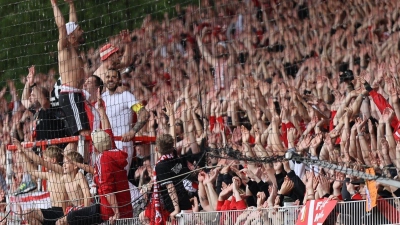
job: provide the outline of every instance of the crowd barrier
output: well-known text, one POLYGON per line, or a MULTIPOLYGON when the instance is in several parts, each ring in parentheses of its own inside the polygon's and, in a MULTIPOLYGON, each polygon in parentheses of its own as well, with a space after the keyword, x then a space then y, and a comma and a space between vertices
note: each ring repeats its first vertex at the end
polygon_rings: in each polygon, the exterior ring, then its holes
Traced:
POLYGON ((182 214, 178 220, 179 225, 213 225, 217 224, 224 225, 240 225, 244 224, 249 225, 293 225, 297 222, 301 222, 301 224, 320 224, 313 222, 319 217, 324 216, 323 213, 327 213, 325 222, 320 223, 326 225, 379 225, 400 224, 400 198, 392 198, 388 199, 377 199, 377 206, 367 213, 366 208, 366 201, 358 201, 338 202, 332 211, 324 212, 317 214, 310 215, 310 208, 303 206, 288 206, 276 208, 250 209, 239 211, 207 212, 201 212, 190 214, 182 214), (307 216, 311 216, 311 220, 307 220, 307 216))
MULTIPOLYGON (((250 225, 287 225, 304 224, 345 225, 391 225, 400 224, 400 198, 391 198, 387 199, 377 199, 377 206, 367 213, 366 208, 366 201, 358 201, 338 202, 332 211, 322 212, 327 214, 325 222, 321 223, 313 223, 314 219, 325 215, 317 214, 310 215, 311 209, 305 206, 290 206, 271 208, 253 209, 225 211, 207 212, 201 212, 186 214, 179 214, 175 223, 170 225, 250 225), (307 220, 309 215, 312 220, 307 220)), ((128 219, 120 219, 116 221, 115 225, 144 225, 137 217, 128 219)), ((7 224, 20 224, 21 219, 18 216, 12 215, 7 216, 7 224)), ((104 225, 110 224, 105 221, 104 225)))

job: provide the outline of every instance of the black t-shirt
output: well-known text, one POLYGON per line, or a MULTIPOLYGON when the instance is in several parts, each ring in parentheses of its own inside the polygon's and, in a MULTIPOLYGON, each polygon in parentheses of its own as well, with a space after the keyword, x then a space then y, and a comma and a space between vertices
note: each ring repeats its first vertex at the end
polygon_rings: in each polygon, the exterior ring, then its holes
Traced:
POLYGON ((57 109, 49 108, 51 109, 44 110, 42 107, 41 109, 35 113, 34 111, 34 121, 36 122, 36 126, 35 130, 36 134, 35 140, 44 140, 57 138, 66 137, 65 128, 62 118, 60 120, 57 109))
POLYGON ((172 159, 167 159, 157 163, 156 168, 157 180, 160 186, 160 192, 161 198, 164 204, 164 207, 167 211, 172 212, 174 211, 174 206, 170 197, 168 191, 166 187, 167 184, 173 183, 178 197, 178 203, 181 210, 189 210, 193 207, 190 202, 190 198, 187 191, 183 185, 183 180, 189 175, 186 175, 178 176, 189 171, 187 167, 186 163, 184 163, 182 159, 178 158, 172 159))

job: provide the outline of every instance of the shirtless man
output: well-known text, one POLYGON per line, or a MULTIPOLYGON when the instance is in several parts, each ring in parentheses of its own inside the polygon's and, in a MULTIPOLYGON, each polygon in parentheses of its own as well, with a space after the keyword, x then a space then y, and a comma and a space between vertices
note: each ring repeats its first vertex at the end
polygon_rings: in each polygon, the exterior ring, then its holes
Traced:
POLYGON ((50 195, 51 204, 52 208, 48 209, 30 209, 26 212, 24 212, 25 220, 29 221, 31 225, 48 224, 55 224, 58 219, 64 216, 65 202, 67 195, 64 183, 59 181, 62 179, 62 175, 59 170, 62 167, 58 164, 62 163, 63 156, 62 155, 62 149, 55 146, 51 146, 47 148, 42 159, 31 150, 23 148, 17 139, 13 138, 13 144, 18 147, 18 153, 20 153, 20 163, 24 163, 24 168, 26 168, 26 172, 34 176, 43 180, 47 180, 47 188, 50 195), (34 164, 39 164, 45 166, 49 172, 44 172, 36 170, 30 162, 32 160, 34 164))
POLYGON ((84 104, 85 99, 84 98, 81 90, 84 80, 83 60, 79 57, 78 48, 80 44, 84 43, 83 31, 77 23, 77 17, 73 0, 65 0, 70 5, 69 22, 65 23, 63 15, 57 4, 57 0, 51 0, 56 23, 59 31, 58 52, 59 71, 62 83, 61 91, 59 97, 59 103, 61 108, 67 116, 68 128, 69 135, 86 135, 90 134, 90 129, 87 115, 86 114, 84 104))
MULTIPOLYGON (((64 158, 63 168, 64 174, 62 181, 65 185, 66 190, 70 201, 67 206, 65 212, 66 216, 70 212, 84 207, 88 207, 90 204, 91 197, 88 184, 83 174, 79 172, 79 168, 77 167, 75 163, 83 163, 83 157, 77 152, 69 152, 64 158)), ((56 225, 67 224, 67 217, 64 217, 57 221, 56 225)))

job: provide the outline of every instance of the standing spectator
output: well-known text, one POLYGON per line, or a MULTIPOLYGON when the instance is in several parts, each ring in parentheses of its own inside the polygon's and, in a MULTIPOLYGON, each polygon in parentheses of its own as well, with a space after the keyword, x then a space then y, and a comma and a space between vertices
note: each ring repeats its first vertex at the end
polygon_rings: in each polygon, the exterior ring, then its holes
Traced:
MULTIPOLYGON (((127 165, 127 153, 121 150, 115 149, 113 141, 114 137, 110 128, 110 124, 104 109, 101 98, 98 100, 99 115, 100 114, 104 130, 93 131, 91 136, 97 155, 94 171, 95 176, 94 181, 98 189, 98 193, 100 196, 100 203, 97 203, 79 210, 70 212, 67 217, 67 221, 69 225, 78 224, 98 224, 108 220, 109 220, 112 225, 116 219, 123 218, 131 218, 133 215, 133 211, 131 202, 131 198, 127 176, 124 169, 127 165)), ((89 171, 93 170, 92 167, 89 171)))
POLYGON ((102 94, 106 108, 106 112, 110 122, 113 132, 116 136, 116 144, 117 148, 127 152, 128 154, 128 164, 126 169, 129 174, 129 170, 133 156, 133 139, 138 131, 147 123, 150 115, 146 108, 136 100, 135 96, 127 91, 121 93, 117 93, 116 90, 121 79, 121 74, 115 70, 108 70, 105 83, 108 90, 102 94), (137 121, 133 127, 131 126, 134 112, 137 113, 137 121))
POLYGON ((67 118, 69 135, 88 135, 90 131, 89 121, 85 111, 84 102, 85 100, 81 90, 83 82, 84 76, 83 64, 82 60, 79 56, 78 48, 80 44, 84 43, 83 30, 77 23, 77 17, 73 0, 67 0, 70 7, 69 21, 67 24, 57 4, 57 0, 51 0, 55 19, 59 32, 58 53, 59 71, 62 82, 61 91, 59 97, 59 103, 67 118))
POLYGON ((128 30, 123 30, 125 31, 121 31, 119 39, 117 38, 115 39, 119 40, 125 45, 124 47, 125 51, 121 59, 119 52, 120 48, 110 43, 105 44, 104 46, 100 48, 100 56, 101 64, 99 68, 94 72, 94 75, 98 76, 104 81, 105 81, 108 70, 113 69, 118 69, 122 67, 126 66, 130 64, 132 60, 131 53, 131 48, 132 42, 128 30))
POLYGON ((184 179, 184 176, 182 176, 185 172, 187 168, 186 164, 181 158, 177 158, 176 151, 174 148, 174 140, 172 136, 168 134, 162 134, 157 137, 156 143, 156 147, 158 152, 161 156, 157 164, 155 169, 156 173, 157 182, 159 182, 160 187, 159 191, 161 195, 164 205, 164 209, 169 212, 169 216, 172 221, 175 220, 176 215, 182 212, 192 212, 192 205, 190 199, 186 190, 183 185, 182 179, 184 179))
POLYGON ((49 91, 44 87, 34 84, 35 74, 35 66, 29 67, 29 72, 22 95, 22 103, 26 109, 27 109, 34 115, 33 132, 31 141, 36 140, 42 140, 58 138, 66 136, 63 122, 59 117, 58 119, 59 113, 53 108, 51 108, 50 99, 49 100, 50 95, 49 91), (29 94, 30 89, 31 93, 29 94))

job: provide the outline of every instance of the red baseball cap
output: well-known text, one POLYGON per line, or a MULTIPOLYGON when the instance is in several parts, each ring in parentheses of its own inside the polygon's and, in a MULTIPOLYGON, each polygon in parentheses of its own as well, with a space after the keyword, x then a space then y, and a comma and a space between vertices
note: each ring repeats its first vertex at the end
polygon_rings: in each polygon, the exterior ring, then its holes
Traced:
POLYGON ((107 44, 100 49, 100 53, 101 61, 104 61, 105 60, 114 53, 118 51, 119 49, 119 48, 114 46, 110 44, 107 44))

